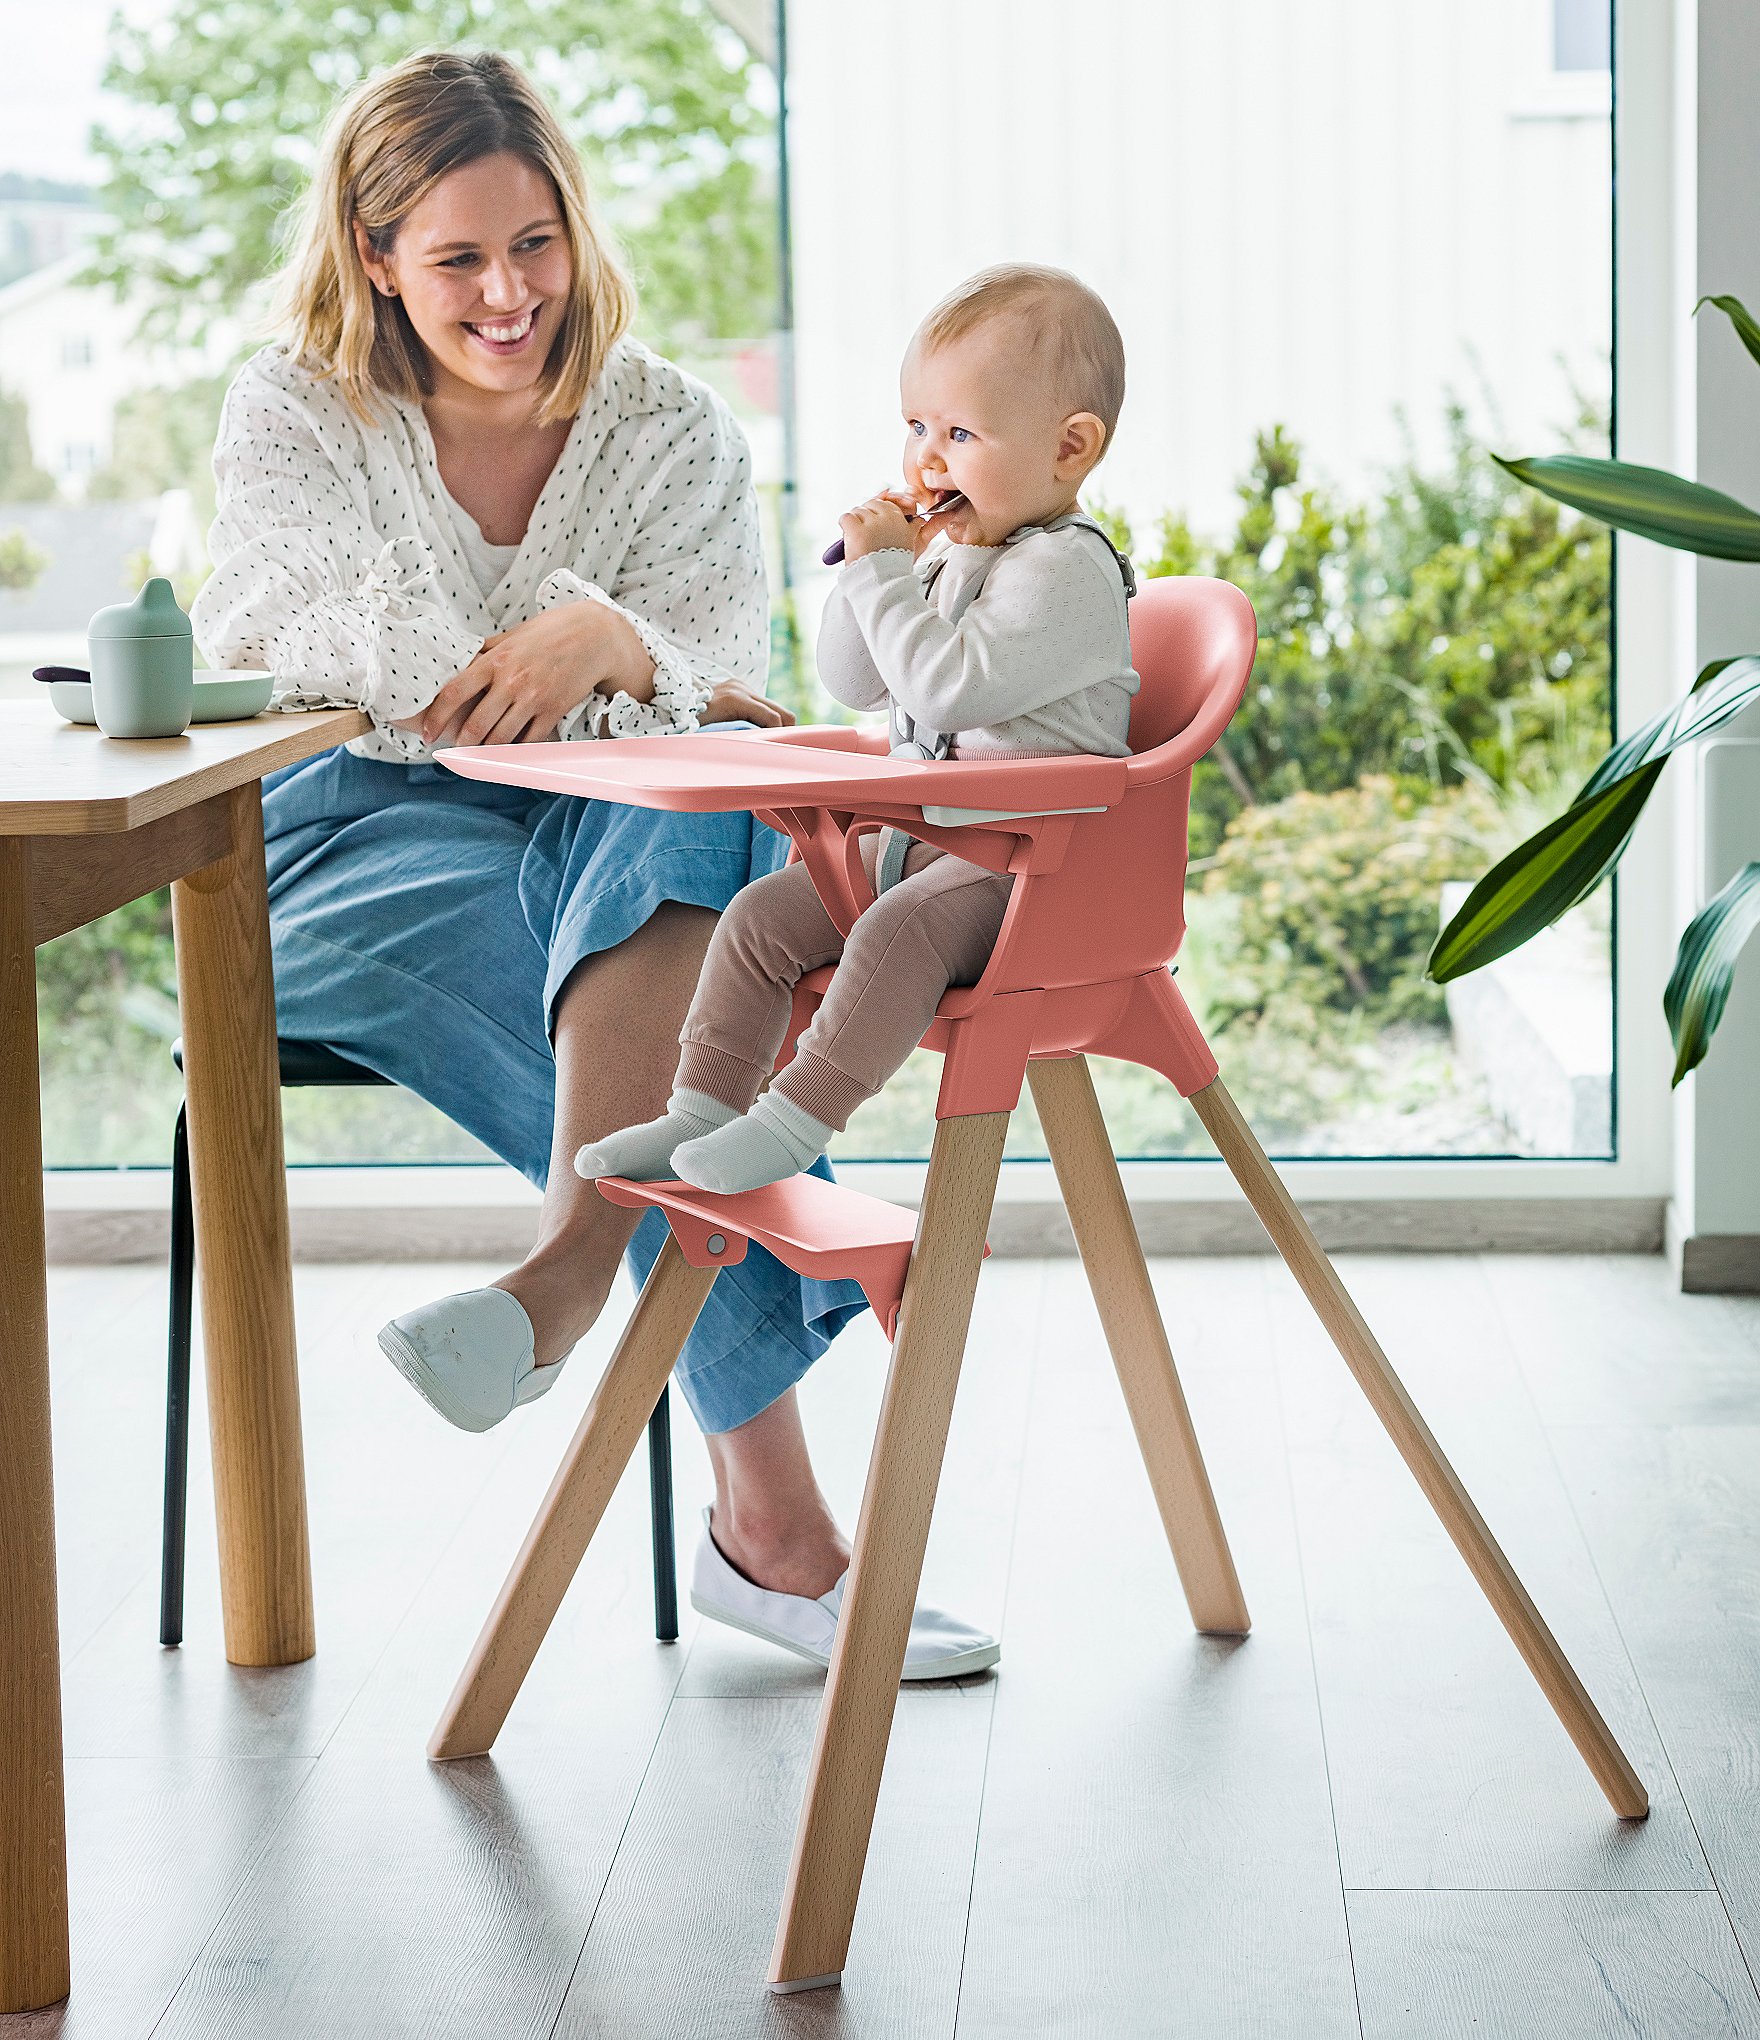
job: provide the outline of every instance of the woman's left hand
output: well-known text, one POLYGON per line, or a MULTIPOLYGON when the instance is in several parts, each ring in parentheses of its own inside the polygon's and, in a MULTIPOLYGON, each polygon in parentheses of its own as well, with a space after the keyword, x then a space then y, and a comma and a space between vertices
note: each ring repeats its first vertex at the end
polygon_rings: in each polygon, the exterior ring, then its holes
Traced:
POLYGON ((797 718, 785 707, 731 680, 715 682, 708 702, 700 712, 699 721, 705 727, 719 722, 746 721, 760 727, 792 726, 797 718))
POLYGON ((422 714, 401 726, 416 727, 429 746, 446 740, 461 746, 549 740, 564 717, 596 691, 608 696, 622 691, 640 702, 652 699, 654 665, 638 634, 623 617, 600 601, 582 601, 559 605, 486 640, 477 658, 442 687, 422 714))

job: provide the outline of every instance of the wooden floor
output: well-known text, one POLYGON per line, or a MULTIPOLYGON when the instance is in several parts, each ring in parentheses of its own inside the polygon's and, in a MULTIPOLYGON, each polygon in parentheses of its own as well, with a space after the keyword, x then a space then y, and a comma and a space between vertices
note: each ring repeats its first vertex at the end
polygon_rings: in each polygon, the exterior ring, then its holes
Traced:
MULTIPOLYGON (((313 1663, 272 1673, 228 1669, 219 1645, 206 1465, 195 1468, 187 1645, 155 1643, 163 1278, 153 1269, 55 1270, 53 1298, 75 1981, 68 2008, 0 2023, 13 2036, 730 2040, 773 2035, 1272 2039, 1760 2035, 1760 1301, 1678 1296, 1658 1259, 1351 1257, 1345 1277, 1652 1790, 1648 1824, 1616 1823, 1279 1266, 1261 1259, 1158 1262, 1155 1276, 1257 1627, 1238 1645, 1193 1636, 1076 1263, 988 1264, 926 1572, 931 1596, 1003 1631, 1000 1675, 903 1695, 844 1989, 778 2000, 762 1984, 821 1681, 814 1668, 686 1613, 678 1647, 651 1639, 644 1486, 627 1479, 493 1759, 431 1768, 422 1746, 609 1346, 597 1335, 552 1395, 482 1439, 451 1431, 416 1401, 372 1345, 385 1316, 492 1272, 475 1266, 302 1267, 298 1278, 320 1647, 313 1663)), ((867 1320, 811 1375, 802 1395, 825 1486, 852 1522, 885 1354, 867 1320)), ((707 1465, 687 1422, 678 1441, 686 1572, 707 1465)))

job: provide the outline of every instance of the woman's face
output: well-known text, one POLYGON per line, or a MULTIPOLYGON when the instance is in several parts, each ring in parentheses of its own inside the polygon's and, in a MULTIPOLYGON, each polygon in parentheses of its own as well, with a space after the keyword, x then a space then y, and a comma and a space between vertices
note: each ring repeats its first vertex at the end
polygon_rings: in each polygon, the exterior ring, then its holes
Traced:
POLYGON ((544 172, 509 152, 478 159, 443 177, 406 217, 385 260, 374 257, 362 229, 356 226, 357 248, 375 289, 402 298, 412 326, 432 357, 438 393, 459 386, 506 395, 534 388, 543 371, 572 289, 572 264, 556 190, 544 172))

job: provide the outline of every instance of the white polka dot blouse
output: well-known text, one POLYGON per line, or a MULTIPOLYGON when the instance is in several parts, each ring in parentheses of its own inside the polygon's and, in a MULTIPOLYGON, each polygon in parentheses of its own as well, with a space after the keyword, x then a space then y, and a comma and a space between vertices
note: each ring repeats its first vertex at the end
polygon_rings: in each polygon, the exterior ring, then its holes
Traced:
POLYGON ((349 747, 367 758, 409 762, 431 755, 417 734, 389 726, 416 713, 476 655, 486 637, 561 603, 590 600, 612 605, 637 631, 657 668, 653 703, 594 695, 566 718, 558 734, 567 739, 695 729, 714 682, 730 678, 761 691, 767 664, 767 608, 757 509, 745 439, 722 399, 696 379, 627 339, 616 346, 575 421, 506 577, 485 595, 464 553, 420 404, 381 398, 379 425, 363 425, 333 387, 300 367, 276 344, 243 365, 227 394, 215 454, 219 510, 208 541, 214 571, 191 607, 196 637, 218 668, 264 667, 276 674, 276 707, 364 706, 376 727, 349 747))

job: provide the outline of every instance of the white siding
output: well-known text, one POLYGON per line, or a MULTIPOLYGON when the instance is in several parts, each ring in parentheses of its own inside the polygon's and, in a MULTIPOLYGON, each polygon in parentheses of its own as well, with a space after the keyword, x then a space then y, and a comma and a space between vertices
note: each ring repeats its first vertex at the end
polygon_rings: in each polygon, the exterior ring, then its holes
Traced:
POLYGON ((794 0, 790 52, 802 509, 806 534, 832 533, 835 512, 897 470, 896 371, 908 333, 934 298, 968 272, 996 259, 1041 259, 1074 268, 1105 295, 1125 334, 1131 387, 1117 445, 1090 492, 1143 518, 1175 505, 1212 528, 1227 519, 1254 430, 1283 421, 1327 475, 1355 487, 1400 453, 1399 409, 1433 448, 1447 391, 1465 396, 1505 450, 1550 448, 1573 412, 1570 382, 1604 393, 1610 340, 1610 208, 1605 79, 1551 77, 1547 0, 1053 0, 906 0, 860 7, 794 0))

